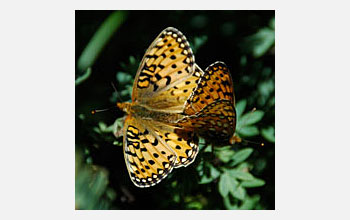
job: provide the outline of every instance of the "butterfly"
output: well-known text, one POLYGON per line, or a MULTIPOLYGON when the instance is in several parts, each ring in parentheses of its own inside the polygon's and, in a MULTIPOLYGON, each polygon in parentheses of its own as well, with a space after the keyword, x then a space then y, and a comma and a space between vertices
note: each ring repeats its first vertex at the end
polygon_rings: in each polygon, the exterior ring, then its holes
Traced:
POLYGON ((194 130, 197 134, 214 143, 228 143, 240 142, 240 139, 236 136, 234 136, 236 124, 235 98, 232 78, 227 66, 222 62, 218 61, 210 65, 201 76, 197 86, 185 103, 184 114, 188 116, 181 119, 177 122, 177 125, 185 129, 194 130))
POLYGON ((195 62, 193 53, 186 38, 181 32, 174 28, 168 27, 159 34, 146 51, 136 74, 133 86, 131 103, 117 103, 117 107, 127 113, 123 129, 123 142, 124 156, 128 172, 131 179, 134 184, 139 187, 149 187, 158 183, 162 180, 175 168, 187 166, 193 162, 198 152, 198 135, 191 130, 176 126, 176 123, 184 117, 184 109, 186 101, 194 91, 198 84, 203 72, 195 62))

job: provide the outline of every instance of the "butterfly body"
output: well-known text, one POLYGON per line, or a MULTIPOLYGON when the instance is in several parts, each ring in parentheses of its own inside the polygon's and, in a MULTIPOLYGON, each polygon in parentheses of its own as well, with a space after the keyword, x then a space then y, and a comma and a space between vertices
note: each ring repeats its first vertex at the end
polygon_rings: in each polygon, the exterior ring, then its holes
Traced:
POLYGON ((152 120, 169 124, 175 124, 179 119, 184 117, 181 114, 177 113, 170 113, 166 111, 157 110, 155 109, 151 109, 146 106, 140 105, 136 103, 130 103, 124 102, 126 103, 117 103, 117 106, 129 115, 133 117, 139 118, 145 120, 152 120))

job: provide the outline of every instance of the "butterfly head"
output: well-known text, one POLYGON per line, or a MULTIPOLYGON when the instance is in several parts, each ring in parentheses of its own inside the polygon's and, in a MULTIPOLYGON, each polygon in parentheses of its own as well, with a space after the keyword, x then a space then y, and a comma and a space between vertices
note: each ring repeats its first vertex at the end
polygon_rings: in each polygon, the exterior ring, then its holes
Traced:
POLYGON ((130 113, 131 103, 126 103, 128 102, 119 103, 119 101, 116 105, 118 108, 128 114, 130 113))

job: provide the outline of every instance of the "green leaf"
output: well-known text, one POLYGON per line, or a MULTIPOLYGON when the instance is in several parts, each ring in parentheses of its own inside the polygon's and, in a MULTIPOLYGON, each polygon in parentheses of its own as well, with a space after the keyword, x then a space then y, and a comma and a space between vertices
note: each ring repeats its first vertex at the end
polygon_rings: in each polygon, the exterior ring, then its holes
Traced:
POLYGON ((232 165, 233 166, 234 166, 244 161, 250 156, 253 151, 253 149, 251 148, 246 148, 241 150, 240 150, 235 153, 232 158, 234 162, 232 165))
POLYGON ((241 118, 240 117, 244 111, 246 107, 247 101, 248 100, 244 99, 236 103, 236 112, 237 118, 241 118))
POLYGON ((122 142, 117 141, 113 141, 113 145, 115 145, 122 146, 122 142))
POLYGON ((240 120, 243 127, 246 127, 247 125, 251 125, 256 123, 260 121, 263 117, 264 116, 264 112, 260 110, 256 110, 256 111, 248 113, 242 116, 240 120))
POLYGON ((220 171, 210 164, 209 163, 210 174, 213 179, 215 179, 220 176, 221 172, 220 174, 220 171))
POLYGON ((103 122, 99 122, 99 128, 101 132, 109 133, 113 132, 114 126, 113 124, 109 126, 108 126, 103 122))
POLYGON ((236 169, 243 170, 250 169, 251 165, 249 163, 245 162, 240 162, 242 163, 239 163, 237 167, 236 168, 236 169))
POLYGON ((132 85, 126 84, 128 85, 126 85, 124 90, 120 91, 121 96, 124 96, 122 97, 126 96, 131 97, 132 93, 132 85))
POLYGON ((219 183, 218 185, 218 189, 222 197, 226 197, 230 191, 237 187, 238 182, 237 181, 236 179, 231 176, 226 172, 224 172, 220 177, 219 183))
MULTIPOLYGON (((110 201, 106 194, 108 182, 108 171, 102 168, 97 166, 87 165, 82 161, 83 156, 81 150, 76 153, 75 188, 75 209, 108 209, 110 205, 110 201)), ((114 193, 111 188, 109 194, 114 193)))
POLYGON ((126 84, 131 82, 133 78, 130 74, 123 72, 119 71, 121 72, 118 72, 116 76, 117 80, 120 84, 126 84))
POLYGON ((269 27, 265 27, 265 28, 260 29, 257 33, 247 38, 246 44, 251 46, 251 51, 254 57, 257 58, 261 57, 263 55, 274 45, 275 41, 275 31, 269 27))
POLYGON ((199 48, 205 44, 208 38, 206 35, 202 35, 204 36, 196 37, 195 36, 194 40, 192 48, 194 53, 196 53, 196 52, 199 48))
MULTIPOLYGON (((220 171, 215 168, 215 167, 208 163, 207 164, 206 162, 208 169, 209 167, 210 175, 211 176, 203 175, 199 183, 200 184, 206 184, 211 182, 220 176, 220 171)), ((201 164, 203 170, 203 163, 202 165, 201 164)))
POLYGON ((179 194, 176 193, 175 195, 174 193, 173 200, 175 203, 179 203, 180 202, 180 198, 179 194))
POLYGON ((241 128, 240 129, 236 131, 242 136, 248 137, 249 136, 255 136, 259 134, 259 131, 257 127, 255 126, 249 126, 241 128))
POLYGON ((80 114, 78 115, 79 119, 84 120, 85 120, 85 115, 84 114, 80 114))
POLYGON ((200 210, 203 209, 203 205, 198 201, 193 201, 191 202, 186 205, 188 209, 200 210))
POLYGON ((230 201, 230 197, 228 196, 226 197, 224 197, 223 200, 224 206, 225 204, 226 209, 230 210, 234 210, 238 209, 238 206, 236 205, 232 205, 230 201))
POLYGON ((97 58, 100 54, 103 49, 109 41, 115 32, 126 19, 127 13, 124 11, 116 11, 111 14, 101 25, 89 42, 79 58, 77 63, 77 67, 79 71, 84 72, 88 68, 92 66, 97 58))
POLYGON ((240 200, 244 200, 244 199, 246 195, 246 190, 241 186, 239 186, 235 188, 231 191, 230 192, 232 196, 240 200))
POLYGON ((204 150, 204 152, 212 152, 212 145, 210 144, 211 145, 207 145, 207 146, 204 150))
MULTIPOLYGON (((204 138, 199 137, 199 144, 198 142, 199 147, 199 151, 202 151, 205 147, 205 152, 207 148, 209 148, 207 144, 206 143, 204 138)), ((209 144, 210 148, 211 148, 211 147, 209 144)))
POLYGON ((274 30, 275 28, 275 18, 274 17, 270 20, 269 25, 269 27, 274 30))
POLYGON ((235 178, 243 180, 253 180, 254 178, 250 173, 246 172, 245 172, 241 170, 233 169, 235 170, 229 170, 227 171, 229 175, 235 178))
POLYGON ((261 130, 261 135, 267 140, 274 143, 275 141, 275 131, 273 127, 271 126, 267 127, 269 128, 265 128, 261 130))
POLYGON ((209 177, 205 175, 204 174, 198 184, 207 184, 213 181, 213 178, 211 177, 209 177))
POLYGON ((89 78, 92 72, 91 68, 89 67, 88 67, 83 75, 77 77, 77 79, 75 81, 75 86, 79 85, 80 84, 89 78))
POLYGON ((216 148, 215 153, 215 154, 222 162, 226 163, 230 161, 235 153, 231 148, 230 150, 231 146, 228 147, 230 148, 221 147, 223 148, 216 148))
POLYGON ((265 181, 261 179, 257 178, 254 177, 252 180, 246 180, 241 182, 241 186, 246 187, 244 188, 248 188, 259 187, 265 185, 265 181))
POLYGON ((254 209, 256 205, 259 201, 260 200, 260 196, 259 195, 255 195, 251 197, 246 196, 242 204, 239 208, 241 210, 250 210, 254 209))
POLYGON ((130 56, 129 59, 129 63, 132 65, 136 64, 136 58, 134 56, 130 56))
POLYGON ((274 80, 270 79, 269 80, 261 82, 262 83, 259 83, 258 87, 258 91, 262 97, 266 98, 265 99, 269 97, 274 90, 275 89, 275 85, 274 80))

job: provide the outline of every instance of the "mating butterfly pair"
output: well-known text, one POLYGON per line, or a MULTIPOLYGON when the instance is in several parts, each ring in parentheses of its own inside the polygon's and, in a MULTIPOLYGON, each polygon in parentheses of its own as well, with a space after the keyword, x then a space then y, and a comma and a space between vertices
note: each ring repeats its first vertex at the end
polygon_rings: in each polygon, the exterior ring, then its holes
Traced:
POLYGON ((131 103, 117 103, 117 106, 128 114, 125 121, 123 131, 124 158, 132 182, 139 187, 148 187, 157 184, 169 174, 173 168, 177 168, 191 164, 194 160, 198 152, 198 135, 215 142, 220 141, 228 141, 234 134, 236 123, 235 104, 232 79, 226 65, 220 61, 211 65, 203 72, 195 62, 193 53, 184 35, 175 28, 169 27, 164 30, 153 42, 144 55, 136 75, 133 87, 131 103))

